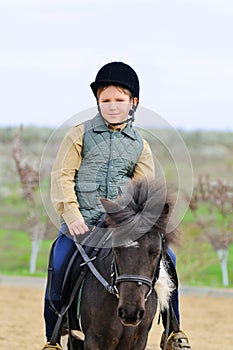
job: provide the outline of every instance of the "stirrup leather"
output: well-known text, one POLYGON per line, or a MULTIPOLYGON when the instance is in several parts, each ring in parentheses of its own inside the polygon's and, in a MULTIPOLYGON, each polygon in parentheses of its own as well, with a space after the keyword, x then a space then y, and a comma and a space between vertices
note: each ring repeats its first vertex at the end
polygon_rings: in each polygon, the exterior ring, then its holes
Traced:
POLYGON ((47 342, 42 349, 43 350, 53 350, 51 349, 58 350, 63 350, 61 346, 57 343, 55 344, 57 345, 53 345, 49 343, 51 342, 47 342))

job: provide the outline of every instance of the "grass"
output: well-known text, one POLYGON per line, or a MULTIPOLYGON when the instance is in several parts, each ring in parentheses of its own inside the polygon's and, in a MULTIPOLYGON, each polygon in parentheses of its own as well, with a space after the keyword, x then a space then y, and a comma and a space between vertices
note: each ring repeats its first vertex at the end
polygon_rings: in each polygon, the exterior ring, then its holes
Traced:
MULTIPOLYGON (((20 231, 4 230, 0 230, 0 274, 26 276, 30 275, 29 270, 31 247, 31 243, 26 232, 20 231)), ((32 276, 46 276, 49 250, 51 245, 51 241, 45 240, 42 243, 41 248, 38 254, 37 263, 37 272, 32 276)))
MULTIPOLYGON (((203 286, 218 287, 222 287, 222 278, 220 264, 218 259, 217 254, 208 243, 204 243, 201 245, 193 240, 188 243, 190 244, 185 243, 182 248, 181 248, 176 251, 177 259, 177 269, 180 281, 184 284, 187 284, 193 286, 203 286)), ((231 244, 229 251, 228 265, 229 283, 229 287, 233 288, 233 247, 231 244)))
MULTIPOLYGON (((182 236, 182 246, 179 248, 174 248, 177 256, 177 268, 180 282, 192 286, 205 286, 222 287, 221 270, 217 254, 202 233, 200 229, 195 223, 196 217, 207 218, 209 216, 207 206, 201 205, 195 215, 189 210, 183 220, 180 229, 182 236)), ((0 230, 0 274, 30 276, 29 270, 31 247, 31 242, 26 232, 24 231, 28 213, 26 204, 20 195, 19 186, 13 184, 8 186, 9 195, 6 198, 2 198, 2 202, 0 219, 1 227, 5 228, 0 230)), ((36 272, 33 276, 46 276, 47 270, 48 256, 52 241, 50 240, 43 240, 38 256, 36 272)), ((233 245, 231 245, 229 251, 228 268, 230 287, 233 287, 233 245)))
MULTIPOLYGON (((222 287, 222 276, 220 264, 217 253, 213 248, 200 228, 195 222, 195 215, 189 209, 182 223, 180 230, 182 237, 182 242, 181 247, 175 249, 177 257, 177 267, 179 278, 182 283, 194 286, 199 286, 222 287)), ((229 245, 228 261, 228 265, 229 287, 233 288, 233 244, 229 245)), ((205 205, 202 205, 198 210, 198 214, 199 218, 207 218, 209 214, 205 205)), ((219 219, 217 225, 220 225, 221 217, 219 214, 219 219)), ((218 214, 216 214, 217 218, 218 214)))
MULTIPOLYGON (((209 243, 204 241, 195 225, 191 224, 187 225, 183 239, 182 247, 174 248, 177 256, 177 269, 180 282, 191 286, 199 286, 222 287, 221 273, 220 266, 216 252, 212 248, 209 243)), ((29 267, 31 247, 31 243, 26 233, 22 231, 0 230, 0 273, 8 275, 30 276, 29 267)), ((47 269, 48 256, 52 241, 50 240, 44 240, 38 255, 37 264, 37 271, 33 276, 46 277, 47 269)), ((231 245, 229 252, 228 268, 230 284, 231 289, 233 286, 233 245, 231 245)))

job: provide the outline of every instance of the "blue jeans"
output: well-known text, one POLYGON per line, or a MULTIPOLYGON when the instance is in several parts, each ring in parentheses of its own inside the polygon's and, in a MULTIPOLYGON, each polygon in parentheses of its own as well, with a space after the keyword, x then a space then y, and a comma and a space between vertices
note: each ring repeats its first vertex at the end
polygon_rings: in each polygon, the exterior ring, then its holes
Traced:
MULTIPOLYGON (((61 229, 58 234, 54 249, 53 256, 53 275, 50 294, 51 299, 57 301, 61 301, 61 295, 63 282, 65 274, 68 264, 76 249, 77 249, 72 239, 63 234, 65 225, 62 225, 61 229)), ((48 288, 46 288, 46 298, 48 298, 48 288)))
POLYGON ((77 249, 72 239, 69 238, 62 233, 66 230, 66 225, 64 224, 58 234, 53 253, 53 270, 51 288, 49 292, 47 283, 46 289, 44 305, 44 309, 45 329, 47 341, 50 341, 54 327, 56 323, 58 317, 51 308, 49 299, 50 297, 54 305, 58 312, 60 311, 62 305, 61 301, 61 297, 62 289, 64 278, 68 264, 76 249, 77 249))
MULTIPOLYGON (((171 302, 178 322, 180 325, 180 321, 179 304, 179 300, 178 287, 173 294, 171 298, 171 302)), ((176 258, 175 254, 171 248, 169 246, 168 249, 168 253, 173 263, 175 268, 176 268, 176 258)))

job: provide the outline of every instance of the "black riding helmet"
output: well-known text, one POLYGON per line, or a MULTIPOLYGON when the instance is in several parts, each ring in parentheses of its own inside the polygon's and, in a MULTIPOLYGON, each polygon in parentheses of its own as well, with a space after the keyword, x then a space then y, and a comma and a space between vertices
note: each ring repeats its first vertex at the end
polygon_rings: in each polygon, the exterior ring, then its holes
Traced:
POLYGON ((129 90, 132 93, 133 97, 137 97, 139 100, 139 82, 138 77, 135 71, 128 65, 122 62, 112 62, 105 65, 98 71, 95 81, 90 85, 93 92, 97 100, 97 91, 99 87, 111 85, 118 85, 129 90))
MULTIPOLYGON (((139 82, 138 77, 135 71, 128 65, 122 62, 112 62, 103 66, 97 73, 95 81, 90 85, 93 92, 97 100, 97 94, 98 88, 111 85, 118 86, 125 88, 131 92, 133 98, 136 97, 139 99, 139 82)), ((136 111, 137 105, 133 105, 132 109, 130 109, 129 114, 129 118, 122 122, 116 123, 107 123, 114 126, 121 125, 125 123, 131 122, 131 126, 134 119, 134 112, 136 111)), ((101 111, 98 105, 99 112, 101 116, 101 111)))

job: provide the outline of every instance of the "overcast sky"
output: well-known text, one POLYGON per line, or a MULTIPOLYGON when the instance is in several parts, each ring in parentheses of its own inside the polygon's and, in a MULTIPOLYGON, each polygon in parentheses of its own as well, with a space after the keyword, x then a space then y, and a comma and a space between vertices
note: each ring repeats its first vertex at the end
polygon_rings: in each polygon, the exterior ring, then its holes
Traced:
POLYGON ((0 0, 0 34, 1 38, 0 57, 0 126, 8 126, 21 124, 57 127, 78 112, 92 107, 96 104, 89 85, 93 81, 99 68, 109 61, 121 60, 131 65, 138 73, 141 84, 140 102, 142 106, 156 112, 176 128, 188 129, 208 129, 233 130, 233 0, 71 0, 0 0))

